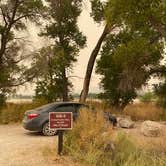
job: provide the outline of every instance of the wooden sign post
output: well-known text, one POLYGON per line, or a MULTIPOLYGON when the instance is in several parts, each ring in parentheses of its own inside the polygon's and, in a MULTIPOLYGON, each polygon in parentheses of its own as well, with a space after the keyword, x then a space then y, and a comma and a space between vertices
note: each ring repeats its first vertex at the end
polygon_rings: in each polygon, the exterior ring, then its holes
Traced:
POLYGON ((73 117, 72 112, 50 112, 49 115, 49 122, 50 130, 58 130, 58 155, 61 155, 61 153, 63 149, 63 131, 66 130, 70 130, 72 129, 73 121, 73 117))

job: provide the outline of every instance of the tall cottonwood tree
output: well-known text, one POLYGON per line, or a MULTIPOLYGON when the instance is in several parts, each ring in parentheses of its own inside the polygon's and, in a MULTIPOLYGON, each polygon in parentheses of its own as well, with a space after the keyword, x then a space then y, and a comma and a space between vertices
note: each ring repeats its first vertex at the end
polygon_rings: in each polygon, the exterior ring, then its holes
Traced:
MULTIPOLYGON (((119 88, 124 92, 129 86, 133 88, 137 89, 146 83, 148 79, 152 76, 157 76, 160 80, 166 73, 166 66, 160 64, 160 59, 161 61, 165 54, 164 49, 166 36, 166 4, 165 0, 142 0, 138 1, 134 0, 130 1, 131 0, 122 1, 124 0, 110 0, 106 10, 106 16, 108 23, 112 23, 116 17, 116 21, 120 26, 122 30, 126 32, 137 34, 137 39, 133 39, 134 35, 129 38, 127 44, 125 41, 125 49, 118 55, 122 54, 123 63, 129 64, 125 67, 123 67, 123 71, 118 73, 120 80, 119 84, 117 84, 117 93, 119 88), (135 47, 132 52, 128 50, 132 50, 131 43, 129 48, 128 46, 131 39, 133 40, 133 43, 137 43, 138 47, 139 48, 135 47), (128 52, 127 58, 134 58, 134 54, 137 54, 136 59, 128 63, 130 61, 125 59, 126 52, 128 52), (142 48, 142 53, 138 54, 138 49, 140 52, 142 48), (140 42, 137 42, 139 38, 140 42)), ((119 39, 115 36, 120 42, 119 48, 118 46, 114 53, 110 47, 110 51, 112 58, 117 54, 118 50, 123 47, 124 43, 123 39, 119 39)), ((163 90, 163 94, 160 92, 163 96, 164 92, 162 85, 158 86, 160 90, 163 90)))
POLYGON ((158 40, 151 42, 151 37, 152 39, 155 33, 149 33, 145 35, 142 31, 133 31, 125 29, 117 35, 113 34, 108 36, 105 41, 102 48, 101 55, 97 62, 97 73, 101 74, 102 78, 101 79, 101 85, 104 91, 101 97, 109 101, 110 104, 120 110, 123 110, 125 106, 129 103, 133 101, 133 100, 137 95, 136 90, 138 90, 147 83, 151 76, 150 72, 157 67, 158 69, 160 66, 160 61, 163 57, 162 52, 163 54, 164 43, 158 41, 158 40))
MULTIPOLYGON (((80 16, 82 9, 82 0, 47 0, 49 13, 48 14, 50 17, 49 23, 46 25, 45 29, 42 33, 42 35, 46 36, 52 40, 53 42, 53 47, 54 53, 53 53, 51 58, 55 60, 56 59, 55 63, 53 65, 52 63, 52 68, 56 68, 56 70, 53 70, 52 76, 57 79, 53 79, 55 85, 59 84, 60 85, 61 85, 59 90, 61 94, 63 101, 65 101, 69 100, 69 92, 72 84, 71 84, 67 75, 67 73, 71 72, 72 67, 74 62, 76 62, 78 54, 80 49, 84 47, 86 42, 86 37, 81 33, 77 24, 78 17, 80 16), (55 66, 60 66, 58 67, 55 66)), ((56 94, 57 91, 52 92, 56 94)))
POLYGON ((5 94, 10 88, 11 87, 21 84, 30 79, 31 75, 30 78, 27 74, 30 72, 26 71, 25 70, 25 66, 19 64, 24 58, 24 56, 21 52, 24 41, 16 36, 16 32, 18 32, 22 31, 26 29, 26 20, 29 20, 34 22, 38 22, 40 15, 40 13, 43 13, 43 5, 41 0, 1 0, 0 3, 0 93, 1 99, 4 99, 5 94))
POLYGON ((106 24, 104 31, 90 57, 84 81, 83 89, 81 93, 80 101, 84 102, 86 99, 88 93, 90 80, 95 60, 97 56, 103 41, 110 32, 111 32, 110 29, 114 28, 114 26, 118 28, 119 30, 123 29, 127 26, 129 28, 134 31, 143 31, 146 33, 145 34, 151 31, 158 32, 157 37, 155 32, 151 40, 153 41, 158 40, 165 40, 166 28, 166 5, 165 0, 139 0, 141 1, 133 0, 134 1, 129 0, 125 1, 121 0, 110 0, 102 2, 103 1, 97 0, 92 0, 92 17, 93 15, 95 21, 100 22, 104 20, 105 20, 106 24))
POLYGON ((108 2, 104 2, 100 0, 91 0, 91 4, 92 10, 91 15, 93 18, 95 22, 100 23, 104 23, 105 25, 102 33, 90 56, 87 67, 85 75, 83 84, 83 88, 80 95, 80 102, 85 102, 86 99, 88 95, 90 83, 92 73, 96 58, 100 50, 102 44, 107 35, 112 32, 116 27, 116 23, 115 25, 112 21, 112 24, 107 24, 106 20, 105 19, 105 10, 108 4, 108 2))

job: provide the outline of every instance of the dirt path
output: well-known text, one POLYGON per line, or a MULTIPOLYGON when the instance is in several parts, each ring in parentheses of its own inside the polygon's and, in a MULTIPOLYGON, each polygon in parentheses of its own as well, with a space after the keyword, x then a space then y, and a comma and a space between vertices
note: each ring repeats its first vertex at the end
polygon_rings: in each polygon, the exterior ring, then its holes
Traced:
POLYGON ((47 166, 54 165, 53 161, 49 161, 45 160, 45 159, 42 153, 43 153, 43 148, 48 145, 49 146, 56 146, 57 139, 55 135, 55 137, 45 137, 37 133, 35 133, 29 132, 23 129, 21 125, 0 125, 0 166, 39 166, 37 165, 43 166, 47 166))
MULTIPOLYGON (((47 148, 52 146, 56 148, 57 146, 57 137, 47 137, 43 136, 39 133, 29 132, 23 129, 21 125, 12 124, 10 125, 0 125, 0 166, 52 166, 56 165, 57 166, 78 166, 78 164, 74 163, 68 158, 64 157, 60 158, 57 158, 56 154, 56 150, 52 152, 50 152, 47 148), (51 155, 49 154, 52 153, 51 155), (51 156, 52 158, 49 157, 51 156)), ((140 132, 140 127, 141 123, 137 123, 135 128, 131 129, 122 129, 118 128, 114 130, 116 134, 119 132, 123 132, 130 136, 135 140, 136 140, 138 145, 142 146, 144 148, 145 146, 150 148, 153 146, 158 148, 156 149, 166 149, 166 142, 165 144, 166 136, 166 125, 164 125, 164 130, 163 130, 165 134, 161 137, 153 138, 143 136, 140 132)), ((52 149, 53 148, 48 148, 48 149, 52 149)))

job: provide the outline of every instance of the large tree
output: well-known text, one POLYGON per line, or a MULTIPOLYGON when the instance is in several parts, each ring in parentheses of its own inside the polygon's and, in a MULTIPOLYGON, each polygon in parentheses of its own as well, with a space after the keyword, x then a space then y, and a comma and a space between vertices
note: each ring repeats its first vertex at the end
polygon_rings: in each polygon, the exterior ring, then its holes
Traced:
POLYGON ((116 28, 116 24, 113 23, 109 25, 106 21, 105 18, 105 10, 108 4, 107 0, 106 3, 104 0, 104 2, 100 0, 91 0, 91 6, 92 10, 91 15, 93 18, 95 22, 100 23, 104 23, 104 28, 102 33, 90 56, 87 67, 85 75, 83 84, 83 88, 80 95, 80 102, 85 102, 86 99, 88 95, 90 83, 92 73, 96 58, 100 50, 102 44, 107 35, 112 32, 116 28))
POLYGON ((103 88, 104 92, 102 95, 102 97, 108 100, 111 105, 119 109, 122 109, 130 102, 136 97, 136 90, 140 89, 144 85, 145 85, 152 75, 150 73, 152 69, 160 66, 160 61, 163 57, 162 52, 163 54, 163 50, 164 44, 158 41, 152 42, 151 39, 154 35, 154 33, 149 33, 145 35, 142 31, 134 32, 130 30, 125 29, 117 35, 109 35, 106 39, 101 52, 101 57, 98 61, 97 66, 97 72, 102 75, 101 84, 103 88))
MULTIPOLYGON (((35 93, 36 91, 35 98, 35 99, 47 102, 55 102, 57 99, 62 100, 63 100, 63 87, 64 89, 63 83, 64 79, 63 81, 62 71, 64 67, 63 58, 63 52, 58 48, 54 46, 48 46, 42 48, 37 52, 34 54, 33 59, 32 66, 33 72, 37 74, 35 74, 37 79, 35 93)), ((67 84, 68 82, 68 95, 72 84, 68 80, 67 84)))
MULTIPOLYGON (((50 85, 46 86, 49 88, 53 84, 54 84, 54 88, 49 90, 48 88, 47 91, 52 91, 51 94, 54 93, 58 93, 58 95, 54 96, 53 95, 53 100, 56 100, 56 97, 62 98, 63 102, 69 100, 69 92, 72 85, 70 81, 69 80, 68 75, 72 70, 73 63, 76 62, 77 58, 80 48, 84 47, 86 42, 86 38, 79 29, 77 22, 79 16, 80 16, 82 9, 82 0, 55 0, 47 0, 48 5, 48 9, 50 18, 49 22, 46 26, 42 33, 42 35, 46 36, 51 39, 52 43, 52 55, 48 53, 47 57, 50 56, 50 57, 53 61, 53 63, 51 63, 51 67, 48 67, 51 69, 51 73, 50 77, 48 76, 46 79, 45 75, 41 76, 43 83, 45 82, 50 85), (48 77, 49 77, 50 83, 47 82, 48 77)), ((41 85, 41 81, 40 80, 40 85, 38 83, 39 87, 41 85)), ((38 88, 37 86, 37 90, 41 90, 38 88)))
POLYGON ((160 34, 161 38, 166 39, 166 1, 164 0, 142 0, 136 1, 138 0, 125 0, 127 1, 119 0, 109 0, 106 11, 106 17, 108 24, 112 24, 112 22, 116 20, 117 23, 122 26, 125 25, 129 26, 131 29, 136 30, 145 30, 149 31, 150 29, 156 31, 160 34))
POLYGON ((5 0, 1 0, 0 3, 0 99, 4 99, 5 94, 10 90, 10 87, 16 86, 20 84, 22 84, 26 81, 30 79, 29 73, 30 72, 25 70, 25 66, 22 65, 21 62, 25 57, 25 55, 22 49, 23 46, 25 41, 17 37, 18 32, 19 32, 26 29, 26 21, 29 20, 36 22, 38 22, 40 15, 40 13, 43 13, 43 6, 42 1, 38 0, 5 0))
POLYGON ((104 40, 113 29, 114 31, 114 27, 118 28, 118 31, 116 33, 117 35, 120 30, 127 28, 125 27, 129 27, 132 31, 144 31, 144 34, 148 33, 151 31, 157 32, 158 33, 153 36, 151 43, 152 42, 156 40, 165 40, 166 28, 166 5, 165 0, 139 0, 141 1, 133 0, 126 0, 128 1, 120 0, 112 0, 104 1, 96 0, 92 0, 92 15, 95 21, 100 22, 105 21, 105 27, 103 33, 100 38, 96 46, 91 55, 89 60, 85 77, 84 82, 83 89, 81 93, 80 101, 85 101, 89 90, 89 85, 92 72, 95 61, 96 58, 99 52, 101 46, 104 40))

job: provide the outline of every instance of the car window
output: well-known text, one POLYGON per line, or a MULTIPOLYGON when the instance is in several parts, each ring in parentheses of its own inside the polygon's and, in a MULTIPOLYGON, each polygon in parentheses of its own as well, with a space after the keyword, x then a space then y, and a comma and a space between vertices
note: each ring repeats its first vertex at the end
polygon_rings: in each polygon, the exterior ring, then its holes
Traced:
POLYGON ((35 108, 36 111, 47 110, 52 109, 56 104, 57 103, 52 103, 50 104, 44 105, 40 107, 35 108))
POLYGON ((60 106, 55 109, 56 112, 74 112, 74 107, 71 105, 63 105, 65 106, 60 106))

